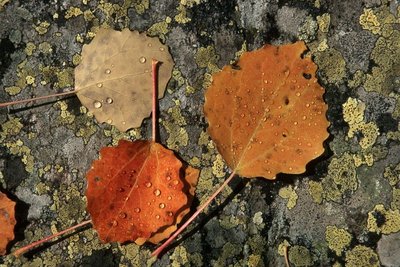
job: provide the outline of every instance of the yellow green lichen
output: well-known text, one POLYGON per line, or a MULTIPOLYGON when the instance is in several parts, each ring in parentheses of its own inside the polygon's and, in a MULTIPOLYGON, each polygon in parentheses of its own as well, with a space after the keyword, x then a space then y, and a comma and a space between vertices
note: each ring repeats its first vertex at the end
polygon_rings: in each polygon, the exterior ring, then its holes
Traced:
POLYGON ((309 193, 312 197, 314 202, 318 204, 321 204, 323 200, 323 187, 321 183, 319 182, 313 181, 309 181, 308 184, 308 189, 309 193))
POLYGON ((400 188, 392 188, 392 200, 390 205, 392 210, 400 210, 400 188))
POLYGON ((23 144, 23 142, 19 139, 14 142, 6 142, 2 144, 9 149, 9 153, 13 155, 19 156, 21 157, 21 161, 25 164, 25 170, 30 173, 32 173, 34 169, 34 158, 31 154, 31 149, 23 144))
POLYGON ((69 19, 73 17, 76 17, 83 14, 82 10, 78 7, 72 6, 66 11, 64 18, 65 16, 65 19, 69 19))
POLYGON ((118 244, 119 250, 120 250, 122 254, 121 261, 122 261, 126 260, 132 264, 132 266, 140 266, 140 259, 139 257, 140 253, 140 248, 137 244, 133 243, 129 244, 127 244, 121 245, 123 244, 118 244))
POLYGON ((346 267, 366 267, 364 266, 373 267, 377 266, 376 267, 380 266, 378 257, 376 253, 370 248, 362 245, 356 245, 352 250, 347 252, 345 260, 346 260, 346 267))
POLYGON ((15 136, 19 134, 23 126, 23 125, 20 121, 22 120, 19 118, 13 117, 15 118, 10 118, 9 120, 2 124, 2 125, 0 133, 0 142, 2 142, 7 138, 11 136, 15 136))
POLYGON ((307 248, 303 246, 296 245, 292 247, 290 247, 288 255, 289 261, 296 266, 313 266, 314 261, 310 252, 307 248))
POLYGON ((173 69, 172 73, 172 77, 177 83, 178 87, 183 86, 181 85, 185 84, 185 80, 183 76, 182 75, 181 71, 180 71, 177 69, 173 69))
POLYGON ((51 44, 47 42, 43 42, 39 44, 38 49, 38 50, 44 54, 49 54, 53 52, 53 50, 51 44))
POLYGON ((27 42, 26 45, 25 50, 24 48, 25 53, 29 56, 31 56, 36 49, 36 45, 35 44, 31 42, 27 42))
POLYGON ((327 39, 325 38, 318 44, 317 49, 317 51, 322 52, 328 49, 329 47, 327 41, 327 39))
POLYGON ((154 24, 147 30, 147 34, 150 36, 157 36, 163 41, 165 41, 165 36, 169 31, 169 25, 171 22, 171 18, 169 17, 167 17, 164 21, 158 22, 154 24))
POLYGON ((11 96, 13 96, 19 94, 21 92, 21 88, 17 86, 11 86, 9 87, 5 87, 4 90, 11 96))
POLYGON ((175 248, 171 256, 170 255, 171 265, 173 267, 179 267, 187 263, 188 261, 188 254, 185 247, 179 246, 175 248))
POLYGON ((279 255, 281 256, 285 256, 287 250, 290 246, 290 244, 286 239, 284 240, 278 245, 278 249, 277 250, 279 255))
POLYGON ((371 232, 381 233, 386 234, 395 233, 400 231, 400 213, 398 209, 393 209, 395 210, 390 209, 386 210, 383 204, 379 204, 374 207, 374 209, 368 213, 367 225, 367 229, 371 232))
POLYGON ((325 237, 329 248, 335 252, 337 256, 340 256, 345 248, 349 246, 352 239, 352 235, 346 231, 347 230, 340 228, 335 227, 337 226, 326 226, 325 237))
POLYGON ((177 8, 178 13, 174 18, 175 21, 181 24, 183 24, 187 23, 191 21, 191 19, 187 17, 187 14, 186 7, 182 5, 179 5, 177 8))
POLYGON ((375 15, 373 10, 369 8, 364 8, 364 12, 361 15, 359 19, 359 22, 363 29, 368 30, 375 34, 379 34, 380 32, 380 26, 381 26, 376 15, 375 15))
POLYGON ((358 167, 362 165, 365 164, 368 166, 372 166, 374 161, 374 155, 371 153, 366 153, 364 154, 357 154, 353 155, 354 164, 357 168, 358 167))
POLYGON ((74 69, 72 68, 66 68, 56 72, 57 80, 58 81, 54 84, 55 88, 60 88, 73 87, 74 81, 73 76, 74 78, 74 69))
POLYGON ((217 261, 212 263, 212 266, 226 266, 226 261, 231 258, 242 253, 242 246, 238 244, 226 243, 223 247, 222 252, 219 256, 218 260, 217 261))
POLYGON ((334 201, 340 201, 344 193, 349 191, 352 192, 358 188, 358 184, 356 171, 354 163, 353 158, 350 153, 344 153, 341 157, 337 157, 333 158, 329 165, 328 169, 328 173, 327 177, 324 177, 322 181, 323 193, 324 199, 334 201))
POLYGON ((67 105, 66 101, 58 101, 53 105, 55 109, 60 109, 60 116, 58 117, 58 121, 59 123, 64 125, 68 125, 73 123, 75 119, 75 115, 71 114, 67 109, 68 109, 68 105, 67 105))
POLYGON ((289 210, 296 206, 298 196, 294 189, 290 184, 289 186, 281 188, 279 191, 279 196, 287 200, 287 205, 286 205, 289 210))
POLYGON ((329 31, 330 21, 330 15, 329 13, 325 13, 320 16, 317 16, 317 19, 318 27, 321 32, 326 33, 329 31))
POLYGON ((213 172, 214 176, 219 178, 224 177, 226 173, 225 174, 224 168, 225 164, 223 159, 221 155, 219 154, 218 154, 213 162, 213 172))
POLYGON ((348 123, 349 127, 348 136, 349 138, 353 138, 356 132, 361 132, 363 135, 359 143, 362 149, 366 149, 370 147, 374 144, 376 140, 379 135, 379 130, 377 126, 373 121, 368 123, 364 122, 364 118, 365 104, 357 99, 350 97, 343 105, 343 116, 344 120, 348 123))
POLYGON ((239 225, 246 223, 237 216, 224 216, 220 219, 219 223, 222 228, 227 229, 231 229, 235 228, 239 225))
POLYGON ((40 21, 36 27, 35 25, 35 30, 40 34, 38 35, 42 35, 46 33, 47 33, 48 29, 51 24, 49 22, 45 21, 41 22, 40 21))
POLYGON ((169 114, 170 118, 166 120, 162 120, 161 123, 165 128, 168 133, 167 146, 171 149, 176 150, 180 147, 187 146, 188 142, 188 134, 186 130, 183 126, 187 125, 186 124, 185 118, 182 116, 180 106, 180 101, 176 99, 174 107, 168 109, 167 113, 169 114))
POLYGON ((143 14, 148 8, 149 10, 149 4, 150 4, 149 2, 151 1, 147 0, 137 0, 133 2, 135 10, 138 14, 143 14))
POLYGON ((97 128, 94 124, 90 123, 88 123, 88 125, 83 126, 85 127, 80 127, 76 133, 76 136, 81 137, 83 138, 84 144, 87 144, 91 136, 95 134, 97 132, 97 128))
POLYGON ((250 255, 247 262, 246 266, 253 267, 257 267, 264 266, 264 264, 261 256, 259 255, 250 255))
POLYGON ((216 64, 219 60, 219 56, 217 55, 213 46, 208 46, 206 47, 200 47, 196 53, 195 58, 196 64, 201 68, 208 68, 211 72, 212 73, 220 70, 216 64))
POLYGON ((357 70, 353 75, 352 79, 348 81, 348 86, 351 88, 356 88, 358 87, 365 82, 365 73, 360 70, 357 70))
POLYGON ((323 51, 317 51, 315 54, 315 61, 318 66, 321 73, 321 77, 326 83, 337 84, 342 83, 346 75, 346 63, 342 55, 339 51, 332 48, 328 48, 323 51))

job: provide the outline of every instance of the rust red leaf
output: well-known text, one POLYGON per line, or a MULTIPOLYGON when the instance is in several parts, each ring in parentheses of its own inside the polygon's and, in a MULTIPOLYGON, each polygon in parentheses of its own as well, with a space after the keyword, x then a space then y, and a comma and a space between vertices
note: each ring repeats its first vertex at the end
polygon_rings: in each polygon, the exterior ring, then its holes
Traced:
POLYGON ((9 242, 14 239, 14 228, 16 223, 15 216, 15 202, 11 200, 4 194, 0 192, 0 226, 1 224, 0 231, 0 255, 6 255, 6 248, 9 242))

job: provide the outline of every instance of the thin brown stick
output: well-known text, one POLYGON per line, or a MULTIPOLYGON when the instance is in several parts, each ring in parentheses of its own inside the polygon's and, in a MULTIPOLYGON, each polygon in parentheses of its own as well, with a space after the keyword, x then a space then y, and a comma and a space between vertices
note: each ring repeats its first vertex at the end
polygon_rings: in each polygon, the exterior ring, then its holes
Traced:
POLYGON ((73 91, 70 91, 68 92, 58 93, 45 96, 42 96, 29 99, 18 100, 9 102, 1 103, 0 102, 0 107, 4 107, 12 105, 26 103, 35 101, 40 100, 46 99, 54 97, 62 96, 74 94, 77 92, 73 91))
POLYGON ((288 247, 286 246, 283 247, 284 252, 284 256, 285 262, 286 267, 290 267, 290 265, 288 257, 288 247))
POLYGON ((201 213, 216 197, 228 184, 233 178, 235 176, 235 172, 232 172, 231 174, 217 190, 205 201, 189 219, 171 236, 159 247, 151 254, 152 257, 156 256, 157 258, 161 252, 173 241, 174 241, 177 236, 201 213))
POLYGON ((17 257, 27 252, 35 247, 51 240, 66 233, 74 230, 81 227, 86 225, 92 222, 91 220, 88 220, 83 222, 69 228, 61 231, 55 234, 51 235, 47 237, 25 246, 13 252, 13 255, 17 257))
POLYGON ((158 94, 158 76, 157 69, 159 61, 155 60, 157 59, 152 59, 152 79, 153 83, 152 88, 153 88, 152 93, 152 141, 156 143, 157 135, 157 114, 158 94))

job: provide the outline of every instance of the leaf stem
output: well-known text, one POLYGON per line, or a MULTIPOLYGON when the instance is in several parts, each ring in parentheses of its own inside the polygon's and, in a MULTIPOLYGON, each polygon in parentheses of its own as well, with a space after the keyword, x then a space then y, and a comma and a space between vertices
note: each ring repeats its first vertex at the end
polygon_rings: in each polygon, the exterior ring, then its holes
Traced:
POLYGON ((157 69, 159 61, 155 60, 157 59, 152 59, 152 82, 153 80, 152 89, 152 137, 152 141, 156 143, 157 135, 157 117, 158 89, 158 76, 157 69))
POLYGON ((159 247, 151 254, 152 257, 157 256, 155 257, 159 257, 160 253, 173 241, 174 241, 179 234, 203 211, 216 197, 228 184, 233 178, 235 176, 235 172, 232 172, 230 175, 218 189, 205 201, 189 219, 171 236, 159 247))
POLYGON ((13 252, 13 255, 17 257, 18 257, 23 254, 37 246, 49 241, 68 232, 72 231, 76 229, 86 225, 92 222, 91 220, 88 220, 83 222, 54 234, 37 241, 23 247, 13 252))
POLYGON ((32 102, 34 101, 46 99, 48 98, 62 96, 74 94, 77 93, 74 91, 67 91, 69 92, 58 93, 45 96, 42 96, 29 99, 18 100, 9 102, 1 103, 0 102, 0 107, 4 107, 17 104, 32 102))

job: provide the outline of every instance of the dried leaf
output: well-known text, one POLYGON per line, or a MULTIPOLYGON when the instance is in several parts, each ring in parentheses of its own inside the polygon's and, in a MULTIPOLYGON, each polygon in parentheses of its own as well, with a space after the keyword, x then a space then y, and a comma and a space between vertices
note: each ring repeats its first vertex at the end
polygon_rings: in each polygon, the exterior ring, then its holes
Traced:
POLYGON ((1 224, 0 231, 0 255, 5 255, 6 253, 6 248, 9 242, 13 240, 14 238, 14 227, 16 223, 15 216, 15 202, 9 199, 8 199, 6 195, 0 192, 0 226, 1 224))
POLYGON ((207 89, 204 111, 209 123, 208 131, 221 154, 231 169, 243 177, 264 177, 270 179, 274 179, 277 173, 299 174, 304 172, 306 164, 323 153, 323 142, 328 136, 327 128, 329 124, 325 115, 327 107, 323 99, 324 89, 317 83, 316 72, 317 67, 308 56, 302 57, 303 52, 307 49, 303 41, 292 44, 280 46, 267 45, 256 51, 244 53, 235 66, 225 66, 222 71, 214 75, 212 85, 207 89))
POLYGON ((103 241, 109 242, 113 241, 120 242, 132 241, 143 242, 157 233, 161 233, 157 240, 167 238, 170 232, 162 233, 168 227, 177 224, 182 212, 187 212, 192 197, 189 197, 189 184, 185 179, 189 177, 182 177, 182 163, 174 156, 173 152, 154 142, 148 141, 138 141, 132 142, 121 140, 117 147, 107 147, 100 150, 101 159, 94 162, 92 168, 87 174, 88 186, 86 193, 88 203, 87 207, 92 219, 94 227, 103 241))
POLYGON ((158 97, 161 98, 164 94, 165 88, 171 76, 173 61, 167 46, 161 44, 157 37, 151 38, 142 33, 125 29, 121 32, 108 29, 100 29, 90 44, 84 46, 82 50, 82 61, 75 69, 75 89, 79 99, 95 116, 99 122, 106 122, 115 126, 121 131, 140 126, 144 118, 148 117, 151 111, 152 95, 152 86, 151 63, 153 57, 162 63, 159 69, 158 78, 158 97))

